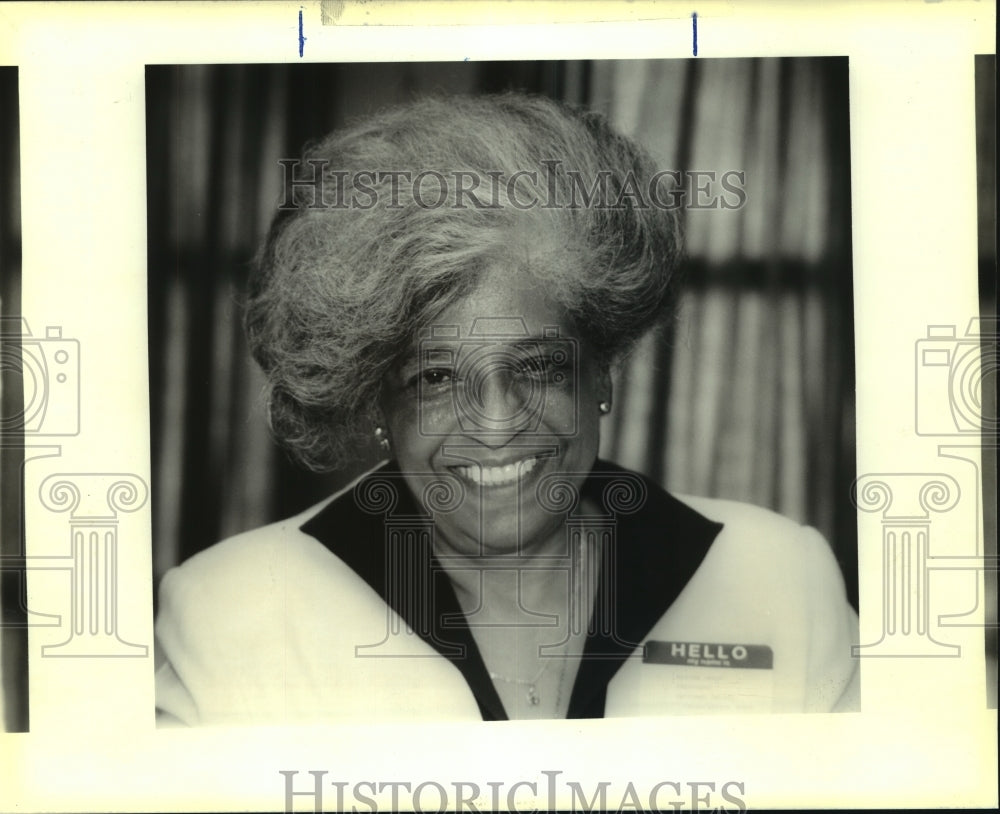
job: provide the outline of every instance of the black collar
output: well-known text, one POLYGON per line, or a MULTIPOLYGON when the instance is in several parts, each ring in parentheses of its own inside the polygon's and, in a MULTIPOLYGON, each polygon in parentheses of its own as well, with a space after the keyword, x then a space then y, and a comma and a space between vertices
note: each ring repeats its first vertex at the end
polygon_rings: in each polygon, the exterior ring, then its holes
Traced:
MULTIPOLYGON (((486 721, 508 719, 446 572, 431 551, 432 520, 411 497, 394 462, 374 471, 304 524, 300 529, 318 540, 360 576, 400 616, 413 631, 461 670, 486 721), (396 484, 388 493, 378 485, 396 484)), ((570 700, 567 718, 603 717, 607 686, 621 665, 672 604, 700 564, 723 525, 708 520, 643 477, 608 462, 597 461, 583 487, 583 494, 607 505, 610 493, 604 489, 616 477, 645 488, 645 498, 636 512, 614 515, 616 552, 605 548, 596 597, 582 658, 570 700)))

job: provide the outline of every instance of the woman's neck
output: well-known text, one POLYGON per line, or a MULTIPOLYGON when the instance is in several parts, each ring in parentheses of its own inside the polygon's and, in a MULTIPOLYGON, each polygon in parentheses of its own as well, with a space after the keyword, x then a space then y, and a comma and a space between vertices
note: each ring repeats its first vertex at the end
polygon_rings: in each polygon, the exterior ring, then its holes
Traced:
POLYGON ((520 606, 534 608, 540 605, 557 605, 565 601, 568 578, 574 559, 580 552, 570 552, 563 525, 558 525, 554 531, 544 539, 513 552, 506 553, 485 551, 470 554, 470 545, 456 546, 437 534, 434 552, 451 581, 459 601, 466 613, 481 607, 500 617, 508 617, 520 606))
POLYGON ((437 552, 453 586, 483 660, 510 718, 564 718, 582 655, 599 578, 600 536, 582 532, 569 550, 563 526, 532 550, 544 554, 477 557, 449 554, 447 549, 437 552))

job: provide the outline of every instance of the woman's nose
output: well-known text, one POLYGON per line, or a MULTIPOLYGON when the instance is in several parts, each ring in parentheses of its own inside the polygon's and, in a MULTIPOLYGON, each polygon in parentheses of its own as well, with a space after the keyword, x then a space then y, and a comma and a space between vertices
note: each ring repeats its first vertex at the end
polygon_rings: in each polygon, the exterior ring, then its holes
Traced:
POLYGON ((466 389, 464 403, 458 407, 465 412, 463 424, 469 435, 492 447, 502 446, 514 436, 537 423, 529 393, 524 392, 524 384, 514 370, 505 365, 497 365, 474 379, 466 389))

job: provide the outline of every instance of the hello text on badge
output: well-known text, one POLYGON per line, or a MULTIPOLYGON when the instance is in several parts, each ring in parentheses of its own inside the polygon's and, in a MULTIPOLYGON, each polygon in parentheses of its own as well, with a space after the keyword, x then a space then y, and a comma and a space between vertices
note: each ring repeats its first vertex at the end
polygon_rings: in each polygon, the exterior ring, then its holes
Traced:
POLYGON ((768 645, 691 642, 651 641, 645 643, 643 649, 643 663, 708 667, 755 669, 773 669, 773 652, 768 645))

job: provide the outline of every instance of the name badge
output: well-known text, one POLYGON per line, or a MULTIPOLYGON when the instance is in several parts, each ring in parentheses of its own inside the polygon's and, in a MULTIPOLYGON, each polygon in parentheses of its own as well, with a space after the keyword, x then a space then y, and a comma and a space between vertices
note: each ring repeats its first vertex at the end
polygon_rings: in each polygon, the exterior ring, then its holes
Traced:
POLYGON ((773 651, 766 645, 695 642, 678 642, 649 640, 643 646, 643 663, 707 667, 753 669, 773 669, 773 651))

